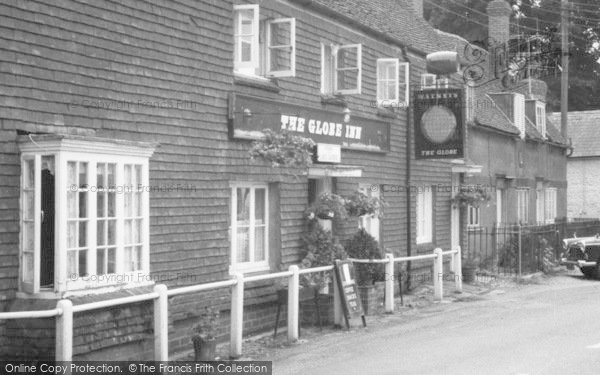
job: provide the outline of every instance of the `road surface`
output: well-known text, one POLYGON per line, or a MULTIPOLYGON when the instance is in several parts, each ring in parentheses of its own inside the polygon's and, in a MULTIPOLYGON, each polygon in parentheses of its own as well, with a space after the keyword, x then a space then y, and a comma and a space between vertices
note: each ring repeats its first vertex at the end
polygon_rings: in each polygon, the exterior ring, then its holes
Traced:
POLYGON ((415 317, 393 316, 385 318, 382 324, 352 333, 342 331, 317 338, 284 351, 273 360, 273 374, 309 374, 313 375, 358 374, 542 374, 587 374, 600 375, 600 281, 586 280, 573 274, 544 279, 541 284, 510 287, 447 304, 436 304, 425 308, 415 317))

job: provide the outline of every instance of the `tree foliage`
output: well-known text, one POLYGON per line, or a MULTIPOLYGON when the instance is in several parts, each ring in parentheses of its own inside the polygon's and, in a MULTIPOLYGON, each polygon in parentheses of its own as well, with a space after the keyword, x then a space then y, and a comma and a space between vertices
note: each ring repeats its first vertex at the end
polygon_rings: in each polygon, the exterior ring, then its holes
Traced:
MULTIPOLYGON (((569 34, 570 47, 569 82, 569 111, 600 109, 600 2, 596 0, 569 0, 569 15, 570 19, 569 34)), ((435 28, 459 35, 472 42, 484 40, 488 34, 486 7, 491 0, 425 0, 424 16, 435 28)), ((561 7, 560 0, 511 0, 513 12, 511 19, 511 34, 526 36, 540 34, 550 37, 560 62, 560 49, 561 7)), ((551 74, 541 77, 549 86, 548 97, 549 110, 560 110, 560 101, 561 79, 560 74, 551 74)))

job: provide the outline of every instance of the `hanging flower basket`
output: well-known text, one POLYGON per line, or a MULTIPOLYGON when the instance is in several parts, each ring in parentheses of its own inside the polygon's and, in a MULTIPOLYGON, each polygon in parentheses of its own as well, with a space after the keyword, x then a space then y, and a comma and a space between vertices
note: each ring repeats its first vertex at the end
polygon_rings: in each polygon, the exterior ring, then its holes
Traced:
POLYGON ((383 209, 385 202, 380 198, 374 197, 370 197, 359 191, 357 191, 352 194, 346 198, 345 207, 349 217, 358 217, 366 215, 378 215, 380 218, 383 214, 383 209))
POLYGON ((343 220, 348 217, 348 213, 346 210, 346 200, 340 195, 328 193, 322 193, 319 197, 316 203, 309 207, 306 211, 306 216, 308 220, 320 219, 325 220, 332 220, 334 219, 343 220))
POLYGON ((260 140, 254 141, 249 152, 251 159, 261 158, 271 163, 272 167, 284 167, 300 169, 305 173, 312 164, 313 155, 313 151, 316 144, 312 139, 293 134, 287 131, 275 132, 269 128, 262 131, 264 137, 260 140))
POLYGON ((469 206, 478 207, 485 202, 487 204, 491 200, 491 196, 487 190, 481 186, 463 186, 457 194, 452 200, 452 204, 456 206, 457 205, 461 207, 467 207, 469 206))

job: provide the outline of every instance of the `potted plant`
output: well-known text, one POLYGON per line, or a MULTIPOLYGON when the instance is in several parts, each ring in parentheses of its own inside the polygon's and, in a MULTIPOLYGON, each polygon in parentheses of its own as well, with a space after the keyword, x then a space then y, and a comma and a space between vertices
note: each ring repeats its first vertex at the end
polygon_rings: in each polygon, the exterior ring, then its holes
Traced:
MULTIPOLYGON (((301 268, 310 268, 329 265, 332 265, 336 259, 345 259, 347 256, 343 247, 330 231, 324 229, 316 222, 313 221, 308 223, 309 229, 302 237, 303 258, 300 265, 301 268)), ((313 297, 313 301, 306 301, 300 305, 303 312, 303 321, 316 320, 314 319, 307 319, 314 313, 319 326, 324 321, 328 323, 333 321, 333 294, 324 292, 333 290, 328 285, 332 282, 331 278, 326 272, 321 273, 313 273, 301 275, 301 285, 305 291, 300 294, 310 293, 313 297)))
POLYGON ((195 361, 211 361, 215 360, 216 352, 216 339, 215 334, 218 324, 220 314, 218 309, 208 306, 206 306, 198 316, 199 322, 194 328, 194 332, 195 334, 192 339, 194 347, 195 357, 195 361))
POLYGON ((461 207, 469 207, 467 206, 479 207, 481 204, 489 202, 491 198, 491 196, 487 190, 480 185, 472 186, 462 186, 459 191, 452 200, 452 204, 456 206, 457 205, 461 207))
MULTIPOLYGON (((375 281, 384 279, 385 271, 383 264, 370 264, 358 263, 355 265, 358 287, 365 313, 379 305, 379 300, 383 298, 383 290, 375 287, 375 281)), ((361 229, 347 242, 346 249, 349 257, 360 259, 382 259, 381 250, 375 238, 369 234, 366 230, 361 229)))
POLYGON ((342 196, 331 193, 323 193, 318 197, 317 201, 306 210, 306 217, 310 220, 318 219, 327 220, 334 220, 332 219, 343 220, 349 216, 346 210, 346 201, 342 196))
POLYGON ((370 197, 360 191, 356 191, 347 197, 345 201, 345 208, 347 212, 349 217, 358 217, 366 215, 377 215, 381 216, 383 212, 383 208, 384 204, 383 200, 377 197, 370 197))
POLYGON ((254 141, 249 152, 251 159, 261 158, 271 163, 272 167, 286 167, 300 169, 301 173, 305 173, 312 164, 314 149, 316 145, 312 139, 300 136, 285 130, 280 132, 276 132, 270 129, 266 129, 262 131, 262 139, 254 141))

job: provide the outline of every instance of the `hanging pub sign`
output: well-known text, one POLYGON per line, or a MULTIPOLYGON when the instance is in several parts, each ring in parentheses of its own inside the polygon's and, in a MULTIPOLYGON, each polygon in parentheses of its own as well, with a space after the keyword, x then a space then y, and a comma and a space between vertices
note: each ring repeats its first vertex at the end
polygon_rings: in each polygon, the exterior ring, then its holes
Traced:
POLYGON ((361 301, 355 276, 354 266, 352 262, 348 260, 335 260, 335 269, 336 279, 338 287, 346 324, 347 328, 350 328, 349 319, 360 317, 363 325, 366 327, 366 323, 364 310, 361 301))
POLYGON ((420 159, 455 159, 464 157, 464 129, 462 111, 462 89, 441 89, 439 90, 423 90, 414 92, 413 107, 415 132, 415 158, 420 159))
POLYGON ((231 93, 229 97, 229 113, 230 127, 229 131, 231 138, 256 140, 262 138, 262 130, 269 129, 276 131, 286 130, 295 134, 311 139, 317 143, 339 145, 343 148, 375 152, 387 152, 390 148, 390 124, 387 122, 355 116, 340 109, 339 111, 329 111, 280 102, 256 97, 231 93))

